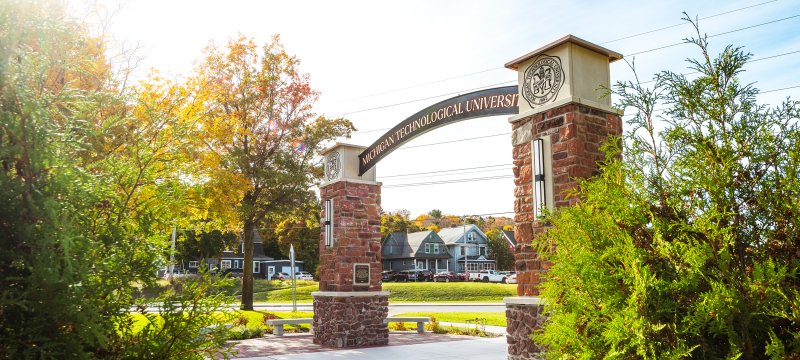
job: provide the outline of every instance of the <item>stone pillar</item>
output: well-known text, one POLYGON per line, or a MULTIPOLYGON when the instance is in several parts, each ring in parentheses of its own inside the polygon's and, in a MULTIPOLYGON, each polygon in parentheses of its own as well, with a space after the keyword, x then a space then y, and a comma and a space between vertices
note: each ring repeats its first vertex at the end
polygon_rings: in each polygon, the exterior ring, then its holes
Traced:
POLYGON ((370 170, 362 176, 358 176, 358 155, 365 147, 343 144, 337 144, 322 153, 325 157, 325 182, 319 187, 322 206, 323 231, 320 240, 320 291, 313 293, 314 318, 313 323, 314 343, 331 347, 344 348, 383 345, 388 344, 388 328, 384 321, 388 314, 388 292, 381 291, 380 210, 380 196, 381 184, 375 181, 375 169, 370 170), (332 214, 328 214, 326 209, 332 210, 332 214), (326 220, 331 220, 327 226, 326 220))
POLYGON ((517 273, 518 297, 506 298, 508 330, 508 359, 513 360, 543 358, 542 349, 529 340, 531 333, 545 321, 542 311, 542 301, 538 298, 541 276, 549 267, 548 263, 541 260, 530 244, 536 235, 546 231, 547 225, 536 216, 534 182, 532 142, 541 139, 543 144, 544 184, 545 189, 543 202, 550 211, 557 207, 574 205, 578 199, 566 197, 566 193, 578 186, 576 179, 590 177, 598 173, 597 162, 605 159, 600 147, 611 134, 621 135, 621 114, 610 106, 610 98, 603 96, 602 88, 610 86, 610 62, 621 59, 621 55, 573 36, 569 35, 508 63, 505 67, 519 71, 520 113, 509 120, 512 125, 513 159, 515 182, 515 236, 517 243, 515 254, 515 269, 517 273))

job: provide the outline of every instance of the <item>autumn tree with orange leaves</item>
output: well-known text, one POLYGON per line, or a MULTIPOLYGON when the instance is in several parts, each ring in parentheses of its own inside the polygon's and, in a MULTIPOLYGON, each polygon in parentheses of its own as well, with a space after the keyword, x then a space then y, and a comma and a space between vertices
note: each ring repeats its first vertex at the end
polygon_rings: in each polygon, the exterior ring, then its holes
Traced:
POLYGON ((323 144, 341 136, 349 136, 354 129, 349 121, 316 116, 311 110, 319 94, 310 87, 309 76, 298 71, 299 60, 287 53, 277 35, 261 48, 253 40, 241 36, 222 47, 212 44, 205 50, 204 58, 189 81, 204 107, 199 122, 204 132, 201 157, 209 182, 236 185, 226 188, 226 196, 237 201, 228 205, 236 210, 231 223, 242 229, 244 245, 244 274, 242 284, 242 309, 253 309, 253 231, 267 219, 275 220, 296 210, 315 198, 313 187, 322 175, 321 163, 316 155, 322 150, 323 144))

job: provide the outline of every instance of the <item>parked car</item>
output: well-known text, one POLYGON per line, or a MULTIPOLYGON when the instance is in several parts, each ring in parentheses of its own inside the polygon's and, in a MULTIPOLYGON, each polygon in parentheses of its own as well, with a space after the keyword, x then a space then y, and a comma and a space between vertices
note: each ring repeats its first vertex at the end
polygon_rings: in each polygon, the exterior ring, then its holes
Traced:
POLYGON ((401 271, 397 272, 393 272, 391 280, 392 281, 402 282, 409 281, 409 275, 407 271, 401 271))
POLYGON ((403 270, 398 273, 397 277, 397 281, 417 281, 415 282, 432 281, 433 279, 433 274, 431 271, 423 270, 403 270))
POLYGON ((434 282, 445 282, 464 281, 465 277, 465 274, 454 273, 454 272, 443 271, 434 275, 434 282))
POLYGON ((433 281, 434 279, 434 274, 432 271, 426 270, 417 270, 417 281, 433 281))
POLYGON ((298 280, 313 280, 313 274, 312 276, 309 272, 303 271, 299 271, 295 273, 295 278, 298 280))
POLYGON ((286 280, 290 278, 290 275, 287 273, 283 272, 280 272, 273 274, 274 275, 270 278, 273 280, 286 280))
POLYGON ((382 271, 381 274, 382 281, 385 282, 395 281, 395 275, 398 274, 394 271, 388 270, 384 271, 382 271))
POLYGON ((506 283, 511 284, 517 284, 517 274, 515 273, 513 273, 507 277, 506 282, 506 283))
POLYGON ((502 283, 506 283, 507 276, 498 272, 494 270, 485 270, 478 272, 469 274, 469 281, 495 282, 502 283))

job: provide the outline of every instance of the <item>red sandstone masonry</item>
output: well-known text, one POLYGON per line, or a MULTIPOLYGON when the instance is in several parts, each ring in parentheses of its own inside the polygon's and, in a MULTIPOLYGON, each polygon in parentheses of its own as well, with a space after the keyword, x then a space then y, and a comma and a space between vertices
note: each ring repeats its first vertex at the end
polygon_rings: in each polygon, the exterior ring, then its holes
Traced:
POLYGON ((383 323, 388 314, 388 295, 378 296, 346 297, 315 296, 314 301, 315 316, 313 321, 314 337, 314 343, 328 347, 345 348, 384 345, 388 344, 388 326, 383 323))
MULTIPOLYGON (((598 170, 597 162, 605 159, 600 147, 611 135, 621 135, 622 122, 618 115, 572 103, 520 120, 512 124, 512 129, 517 129, 532 122, 532 138, 550 136, 552 155, 553 184, 549 184, 553 190, 556 207, 576 205, 577 199, 566 197, 569 191, 577 189, 578 185, 574 178, 586 178, 597 174, 598 170)), ((538 288, 542 274, 550 265, 538 259, 538 255, 530 245, 534 236, 546 231, 547 225, 533 218, 533 203, 531 177, 531 151, 529 142, 513 147, 513 171, 515 178, 515 237, 518 243, 515 254, 515 268, 518 274, 518 295, 523 296, 535 296, 539 294, 538 288)))
POLYGON ((508 360, 527 360, 544 358, 545 347, 536 345, 530 338, 530 334, 542 327, 547 318, 542 314, 543 306, 539 305, 526 305, 506 304, 506 317, 508 320, 506 340, 508 344, 508 360))
MULTIPOLYGON (((340 181, 321 188, 320 193, 323 202, 328 199, 334 199, 334 236, 336 240, 332 247, 325 247, 324 242, 324 232, 320 238, 320 291, 381 291, 380 271, 381 267, 380 238, 380 184, 366 184, 344 181, 340 181), (370 263, 370 286, 353 286, 353 263, 370 263)), ((323 206, 323 220, 325 215, 323 206)))

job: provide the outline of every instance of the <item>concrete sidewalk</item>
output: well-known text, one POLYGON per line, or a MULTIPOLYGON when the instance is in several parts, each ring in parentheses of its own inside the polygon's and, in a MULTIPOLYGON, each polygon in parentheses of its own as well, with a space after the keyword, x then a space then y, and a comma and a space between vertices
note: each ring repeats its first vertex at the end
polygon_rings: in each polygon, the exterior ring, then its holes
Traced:
POLYGON ((506 337, 502 336, 495 338, 482 338, 453 335, 427 333, 419 334, 415 332, 390 332, 389 345, 374 347, 340 350, 323 347, 313 344, 313 336, 309 334, 292 334, 282 337, 268 336, 263 338, 246 340, 237 343, 235 347, 239 353, 235 358, 242 360, 307 360, 337 358, 344 359, 364 359, 387 360, 403 358, 424 358, 474 360, 505 360, 507 351, 506 337))

